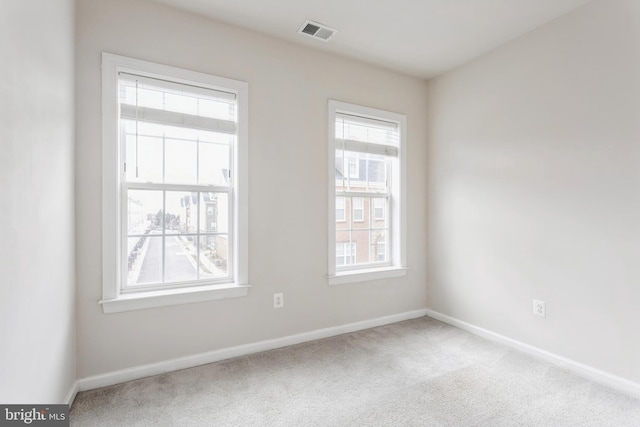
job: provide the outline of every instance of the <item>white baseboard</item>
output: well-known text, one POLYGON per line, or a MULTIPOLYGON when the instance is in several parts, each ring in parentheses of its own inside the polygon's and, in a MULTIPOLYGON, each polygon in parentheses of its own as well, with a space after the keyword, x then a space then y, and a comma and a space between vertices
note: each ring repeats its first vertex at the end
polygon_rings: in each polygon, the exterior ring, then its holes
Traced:
POLYGON ((640 384, 611 374, 606 372, 561 356, 555 354, 496 333, 465 322, 430 309, 426 309, 426 315, 430 317, 489 340, 523 352, 530 355, 566 369, 582 377, 634 396, 640 398, 640 384))
POLYGON ((67 404, 71 406, 73 403, 78 392, 79 388, 79 381, 76 380, 72 385, 65 398, 64 399, 63 404, 67 404))
MULTIPOLYGON (((197 366, 245 355, 274 349, 362 330, 425 316, 428 313, 426 309, 417 310, 339 326, 321 329, 299 334, 233 347, 208 352, 125 369, 99 375, 84 378, 77 381, 76 391, 84 391, 160 374, 197 366)), ((75 393, 70 393, 73 397, 75 397, 75 393)))

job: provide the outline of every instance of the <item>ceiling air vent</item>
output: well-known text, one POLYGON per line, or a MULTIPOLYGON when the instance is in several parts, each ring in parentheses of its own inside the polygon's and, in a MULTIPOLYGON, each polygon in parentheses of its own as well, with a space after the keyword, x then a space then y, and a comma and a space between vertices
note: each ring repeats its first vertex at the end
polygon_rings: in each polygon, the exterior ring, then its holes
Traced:
POLYGON ((338 31, 325 25, 312 21, 307 20, 297 32, 326 42, 338 31))

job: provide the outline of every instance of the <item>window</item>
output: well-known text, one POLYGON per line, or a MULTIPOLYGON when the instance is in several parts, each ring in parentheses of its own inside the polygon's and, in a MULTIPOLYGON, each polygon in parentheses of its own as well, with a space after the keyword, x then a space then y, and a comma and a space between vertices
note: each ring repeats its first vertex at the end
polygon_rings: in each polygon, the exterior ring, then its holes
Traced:
POLYGON ((406 216, 405 209, 405 186, 406 166, 405 149, 406 117, 395 113, 329 100, 329 136, 328 140, 329 186, 329 284, 340 284, 375 279, 401 276, 406 274, 405 255, 406 216), (350 205, 350 218, 344 215, 350 205))
POLYGON ((247 147, 247 87, 246 83, 103 53, 103 302, 105 313, 214 299, 247 295, 247 219, 246 169, 247 147))

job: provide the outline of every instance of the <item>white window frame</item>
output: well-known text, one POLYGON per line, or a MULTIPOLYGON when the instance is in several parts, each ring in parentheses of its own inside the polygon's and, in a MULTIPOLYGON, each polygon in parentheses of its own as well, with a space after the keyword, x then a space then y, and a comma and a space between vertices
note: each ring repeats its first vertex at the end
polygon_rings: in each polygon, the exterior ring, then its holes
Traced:
POLYGON ((406 170, 407 120, 405 115, 358 105, 332 100, 328 100, 328 107, 328 222, 328 281, 330 285, 336 285, 373 280, 405 276, 407 271, 406 258, 406 170), (336 150, 338 146, 336 139, 336 114, 348 114, 370 119, 387 121, 397 124, 399 132, 399 144, 392 171, 388 176, 390 197, 386 214, 389 221, 389 234, 387 238, 389 242, 390 256, 388 265, 376 267, 365 265, 361 268, 351 268, 347 270, 336 270, 336 219, 335 214, 336 186, 335 181, 336 171, 336 150))
POLYGON ((103 298, 100 302, 105 313, 111 313, 220 299, 246 296, 248 292, 248 133, 248 83, 107 53, 102 54, 102 103, 103 119, 102 164, 103 168, 102 193, 103 298), (122 254, 122 237, 121 198, 123 153, 119 138, 119 122, 118 77, 121 72, 197 86, 234 93, 237 99, 238 119, 237 141, 234 147, 232 170, 234 183, 230 200, 233 206, 232 228, 229 232, 229 239, 233 239, 230 246, 233 253, 232 280, 226 283, 207 284, 199 283, 193 287, 178 284, 174 287, 145 291, 124 292, 122 254))

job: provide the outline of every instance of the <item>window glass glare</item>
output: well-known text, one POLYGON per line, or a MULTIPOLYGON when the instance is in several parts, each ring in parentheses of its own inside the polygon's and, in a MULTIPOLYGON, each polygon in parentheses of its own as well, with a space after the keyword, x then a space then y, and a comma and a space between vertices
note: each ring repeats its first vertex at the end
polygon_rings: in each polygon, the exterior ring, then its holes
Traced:
POLYGON ((197 184, 197 178, 198 170, 197 166, 198 152, 198 145, 195 141, 190 141, 171 139, 165 139, 165 182, 177 184, 197 184))
POLYGON ((153 136, 146 136, 131 134, 127 134, 125 138, 125 149, 126 175, 127 181, 134 182, 162 182, 163 176, 163 139, 153 136))
POLYGON ((140 122, 137 123, 133 120, 122 120, 121 124, 125 145, 126 179, 131 182, 141 182, 230 186, 230 155, 235 136, 221 133, 140 122))
POLYGON ((226 144, 203 142, 198 143, 198 183, 204 185, 209 185, 226 186, 230 185, 230 147, 226 144))

